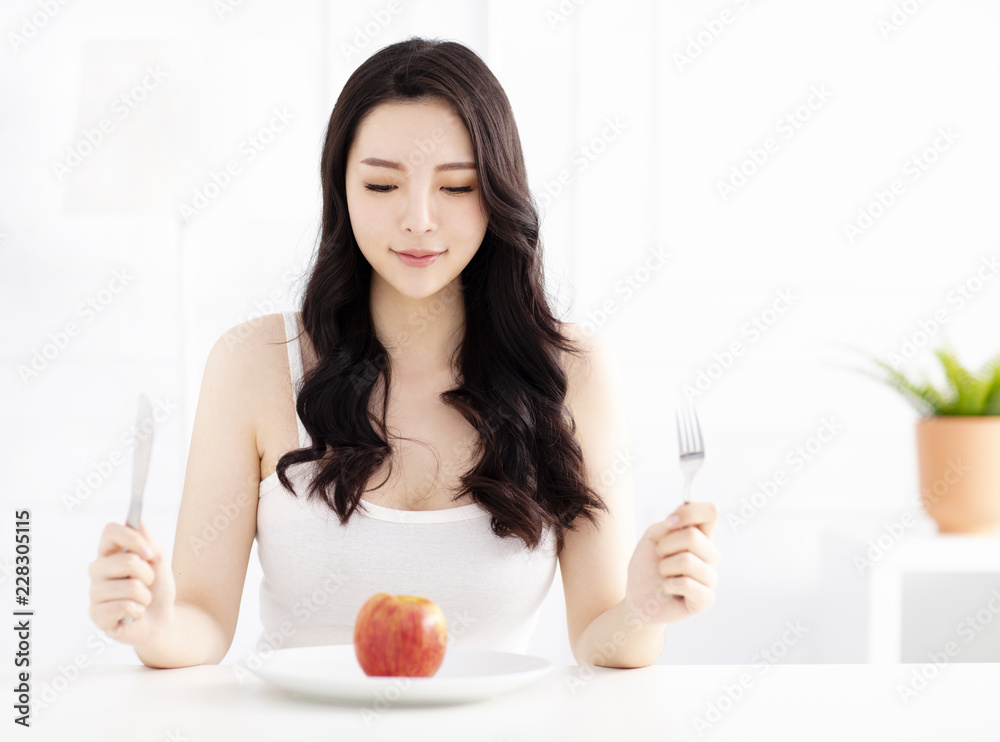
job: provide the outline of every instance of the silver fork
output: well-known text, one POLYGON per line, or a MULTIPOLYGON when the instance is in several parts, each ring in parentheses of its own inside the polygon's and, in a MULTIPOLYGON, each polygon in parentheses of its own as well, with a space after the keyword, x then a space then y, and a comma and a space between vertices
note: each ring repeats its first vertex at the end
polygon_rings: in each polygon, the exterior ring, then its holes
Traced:
POLYGON ((685 477, 684 498, 684 504, 689 503, 689 498, 691 482, 695 474, 700 468, 704 459, 704 445, 697 414, 692 406, 684 410, 678 410, 676 414, 677 422, 677 434, 681 468, 685 477))

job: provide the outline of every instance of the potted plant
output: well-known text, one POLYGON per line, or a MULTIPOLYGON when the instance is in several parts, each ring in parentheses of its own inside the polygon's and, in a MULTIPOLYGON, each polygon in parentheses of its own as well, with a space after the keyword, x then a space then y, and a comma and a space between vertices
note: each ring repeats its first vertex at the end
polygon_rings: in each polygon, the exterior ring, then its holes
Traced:
POLYGON ((946 382, 941 388, 927 380, 915 382, 879 358, 872 359, 886 376, 877 378, 895 388, 922 415, 916 426, 921 498, 924 509, 937 524, 940 533, 992 535, 1000 528, 1000 355, 986 364, 977 374, 964 367, 950 350, 940 349, 934 352, 943 369, 946 382))

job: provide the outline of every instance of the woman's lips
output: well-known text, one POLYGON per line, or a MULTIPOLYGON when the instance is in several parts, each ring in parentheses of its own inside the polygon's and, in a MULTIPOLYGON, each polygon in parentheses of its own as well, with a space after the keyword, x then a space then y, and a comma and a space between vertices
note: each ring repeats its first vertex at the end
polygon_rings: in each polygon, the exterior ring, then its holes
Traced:
POLYGON ((394 251, 401 262, 410 267, 424 267, 434 263, 441 253, 432 254, 421 257, 417 257, 404 253, 394 251))

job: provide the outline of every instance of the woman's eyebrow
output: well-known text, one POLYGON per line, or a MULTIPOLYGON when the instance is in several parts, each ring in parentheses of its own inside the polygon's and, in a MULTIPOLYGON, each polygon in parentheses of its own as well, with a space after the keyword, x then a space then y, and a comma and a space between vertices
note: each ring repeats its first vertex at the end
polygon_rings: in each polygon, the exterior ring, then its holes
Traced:
MULTIPOLYGON (((359 161, 363 164, 379 167, 389 168, 397 170, 402 170, 401 164, 397 162, 371 157, 359 161)), ((454 162, 450 163, 441 164, 435 167, 435 172, 468 169, 476 169, 475 163, 471 162, 454 162)))

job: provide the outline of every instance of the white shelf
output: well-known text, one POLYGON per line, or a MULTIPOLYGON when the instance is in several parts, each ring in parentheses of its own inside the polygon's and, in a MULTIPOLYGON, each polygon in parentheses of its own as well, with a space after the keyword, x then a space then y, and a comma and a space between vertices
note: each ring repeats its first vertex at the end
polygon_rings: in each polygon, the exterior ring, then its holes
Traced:
POLYGON ((1000 573, 1000 539, 996 536, 963 536, 942 534, 934 536, 909 536, 894 544, 868 571, 869 622, 868 645, 869 662, 877 664, 899 663, 901 659, 901 632, 903 575, 907 573, 1000 573))

